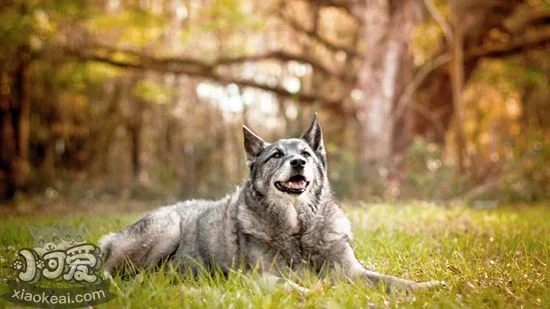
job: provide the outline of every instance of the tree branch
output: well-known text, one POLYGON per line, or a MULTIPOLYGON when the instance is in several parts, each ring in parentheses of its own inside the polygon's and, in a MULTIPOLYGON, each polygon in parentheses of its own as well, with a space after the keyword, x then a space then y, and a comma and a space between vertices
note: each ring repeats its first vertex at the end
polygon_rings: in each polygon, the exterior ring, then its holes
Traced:
POLYGON ((452 29, 450 25, 443 15, 435 5, 432 0, 424 0, 424 3, 426 7, 434 19, 440 27, 442 31, 449 47, 451 45, 454 38, 452 29))
MULTIPOLYGON (((498 44, 488 47, 474 47, 465 51, 465 61, 473 61, 484 57, 491 58, 496 58, 509 56, 517 54, 527 50, 544 47, 550 44, 550 27, 535 31, 529 35, 517 35, 520 37, 507 43, 498 44)), ((425 69, 429 69, 430 72, 451 61, 451 58, 446 54, 437 55, 429 64, 423 66, 419 69, 415 80, 421 76, 423 81, 426 77, 420 72, 425 69), (435 66, 437 66, 432 69, 430 67, 435 66)))
MULTIPOLYGON (((220 74, 217 69, 222 66, 239 64, 270 59, 285 61, 295 61, 309 64, 325 74, 341 78, 341 73, 331 70, 313 59, 299 55, 295 55, 282 51, 273 51, 260 54, 234 57, 223 57, 209 62, 200 59, 168 57, 160 58, 130 50, 116 49, 112 47, 96 44, 94 48, 76 48, 65 47, 64 52, 82 61, 94 61, 109 64, 117 67, 141 70, 150 70, 188 75, 210 79, 222 84, 229 84, 233 83, 245 87, 252 87, 272 92, 281 96, 298 100, 307 103, 318 101, 330 104, 338 104, 342 102, 343 98, 336 99, 324 97, 318 94, 310 93, 293 93, 280 86, 272 86, 247 79, 243 79, 238 77, 220 74)), ((472 48, 466 51, 465 60, 470 61, 485 57, 503 57, 519 53, 527 49, 543 47, 550 43, 550 26, 542 29, 534 31, 527 35, 522 35, 510 42, 486 47, 472 48)), ((395 115, 401 114, 405 102, 416 90, 429 73, 451 60, 444 55, 436 58, 430 64, 420 68, 411 85, 407 86, 396 107, 395 115)))
POLYGON ((335 44, 329 41, 328 39, 323 37, 313 30, 309 30, 300 23, 281 12, 277 13, 283 21, 284 21, 293 29, 304 34, 318 42, 324 46, 328 49, 334 52, 343 51, 350 56, 360 58, 362 57, 357 51, 352 48, 335 44))
POLYGON ((416 91, 431 72, 437 69, 443 65, 451 61, 453 57, 447 53, 438 56, 429 62, 420 67, 416 73, 412 81, 407 85, 399 99, 396 104, 396 106, 392 113, 392 117, 396 120, 400 118, 403 114, 405 110, 405 107, 409 106, 412 101, 412 97, 416 91))
POLYGON ((222 74, 216 69, 221 66, 262 60, 270 58, 279 58, 274 56, 286 56, 283 61, 293 60, 303 62, 302 58, 292 56, 288 54, 282 54, 278 52, 268 53, 261 55, 246 56, 231 58, 221 58, 211 63, 206 63, 202 61, 191 59, 167 58, 157 58, 131 51, 122 52, 119 50, 103 48, 95 52, 82 52, 76 49, 65 48, 66 53, 82 61, 94 61, 109 64, 120 68, 144 70, 153 70, 159 72, 182 74, 210 79, 221 84, 234 84, 245 87, 251 87, 272 92, 278 95, 308 103, 312 103, 318 101, 328 104, 338 104, 343 100, 324 97, 318 94, 308 93, 293 93, 280 86, 271 86, 263 83, 259 83, 253 80, 222 74), (127 57, 122 57, 113 55, 115 52, 124 54, 127 57))
MULTIPOLYGON (((325 74, 337 78, 342 78, 342 73, 328 67, 316 59, 302 55, 293 54, 282 50, 270 51, 252 55, 246 55, 226 57, 221 57, 211 61, 207 61, 193 58, 171 57, 157 57, 133 50, 121 49, 96 43, 90 46, 85 48, 85 50, 95 50, 94 55, 106 53, 111 55, 118 54, 134 57, 140 62, 160 64, 177 68, 188 71, 195 71, 199 73, 204 71, 208 71, 220 66, 227 65, 241 64, 247 62, 256 62, 268 60, 294 61, 311 65, 312 67, 325 74)), ((64 50, 74 53, 74 49, 66 49, 64 50)))
POLYGON ((306 56, 293 54, 283 51, 271 51, 267 52, 254 55, 247 55, 243 56, 233 57, 220 58, 213 62, 213 66, 229 65, 234 64, 240 64, 246 62, 252 62, 268 60, 269 59, 285 61, 295 61, 308 64, 314 68, 318 70, 327 75, 332 76, 339 78, 341 74, 327 67, 315 59, 306 56))
POLYGON ((232 76, 226 76, 215 73, 211 76, 203 76, 213 80, 218 83, 226 85, 229 84, 235 84, 244 87, 251 87, 271 92, 281 96, 294 99, 298 101, 308 103, 312 103, 316 101, 320 101, 330 105, 335 104, 339 104, 342 100, 334 99, 324 98, 318 95, 309 93, 293 93, 280 86, 270 86, 262 83, 258 83, 252 80, 239 78, 232 76))
POLYGON ((531 33, 523 34, 518 34, 519 38, 507 43, 498 44, 490 47, 479 47, 468 50, 465 54, 465 61, 473 60, 484 57, 493 57, 491 58, 503 57, 523 52, 524 50, 544 47, 550 43, 550 27, 547 27, 539 30, 535 30, 531 33))

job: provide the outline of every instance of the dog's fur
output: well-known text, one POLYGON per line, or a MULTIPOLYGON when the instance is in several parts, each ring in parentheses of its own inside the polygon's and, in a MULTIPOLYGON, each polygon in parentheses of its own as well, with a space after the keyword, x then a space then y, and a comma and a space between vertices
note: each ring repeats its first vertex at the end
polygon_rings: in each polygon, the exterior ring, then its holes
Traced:
POLYGON ((106 235, 100 240, 100 246, 105 256, 105 268, 109 272, 129 263, 138 270, 167 260, 181 270, 197 271, 201 267, 228 272, 233 269, 257 269, 270 276, 279 276, 288 270, 299 271, 306 268, 316 271, 323 269, 338 269, 351 279, 360 278, 370 284, 384 283, 388 288, 415 289, 440 285, 437 281, 419 283, 374 272, 366 269, 356 258, 350 242, 352 234, 349 220, 334 199, 328 180, 326 156, 321 129, 316 116, 309 129, 301 138, 282 139, 272 143, 265 142, 244 126, 244 143, 250 175, 248 179, 232 193, 217 201, 192 200, 152 211, 139 221, 119 232, 106 235))

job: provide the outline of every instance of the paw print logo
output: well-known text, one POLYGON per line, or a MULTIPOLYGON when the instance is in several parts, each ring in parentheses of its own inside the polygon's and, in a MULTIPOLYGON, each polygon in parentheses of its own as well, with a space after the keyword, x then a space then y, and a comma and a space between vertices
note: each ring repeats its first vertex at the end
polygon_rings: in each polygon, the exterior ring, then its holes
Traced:
POLYGON ((39 269, 43 269, 45 266, 45 264, 43 260, 38 260, 36 263, 36 267, 39 269))
POLYGON ((19 271, 23 269, 24 265, 23 266, 23 261, 22 261, 19 259, 15 261, 12 264, 12 269, 16 271, 19 271))
POLYGON ((48 243, 44 246, 44 250, 45 249, 48 251, 53 251, 56 247, 57 246, 53 243, 48 243))

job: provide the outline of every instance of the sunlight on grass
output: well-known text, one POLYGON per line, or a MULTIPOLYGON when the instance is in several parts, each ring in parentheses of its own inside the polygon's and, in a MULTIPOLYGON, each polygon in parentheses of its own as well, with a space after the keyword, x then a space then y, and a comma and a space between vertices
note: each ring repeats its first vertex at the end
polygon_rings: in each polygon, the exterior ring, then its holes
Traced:
MULTIPOLYGON (((378 271, 416 280, 438 279, 446 281, 449 286, 436 290, 388 295, 379 289, 369 288, 359 283, 320 280, 314 276, 307 276, 299 282, 313 291, 307 296, 288 292, 281 285, 270 291, 256 285, 252 275, 235 272, 226 279, 218 275, 201 274, 197 279, 187 275, 180 275, 166 267, 166 271, 149 271, 129 280, 115 279, 121 290, 116 299, 97 307, 114 308, 126 307, 137 308, 204 307, 225 308, 291 308, 295 307, 318 308, 391 307, 395 306, 418 307, 486 307, 546 307, 550 305, 549 273, 548 264, 550 253, 550 212, 544 207, 509 208, 484 211, 461 207, 445 207, 422 203, 411 203, 400 205, 348 205, 346 209, 354 228, 354 245, 358 257, 367 267, 378 271)), ((95 241, 104 233, 117 230, 137 219, 140 213, 133 214, 37 218, 5 218, 0 226, 0 268, 2 278, 8 278, 11 263, 20 248, 32 244, 27 225, 48 226, 58 221, 71 226, 82 226, 87 232, 90 240, 95 241)), ((0 300, 0 307, 12 307, 10 303, 0 300)), ((1 293, 6 292, 3 284, 1 293)))

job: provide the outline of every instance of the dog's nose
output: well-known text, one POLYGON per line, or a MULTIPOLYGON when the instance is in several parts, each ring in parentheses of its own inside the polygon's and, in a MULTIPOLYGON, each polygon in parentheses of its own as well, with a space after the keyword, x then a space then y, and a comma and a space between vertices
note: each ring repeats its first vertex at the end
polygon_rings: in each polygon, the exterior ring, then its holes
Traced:
POLYGON ((293 168, 303 168, 307 162, 305 159, 301 158, 295 158, 291 160, 290 163, 293 168))

